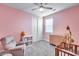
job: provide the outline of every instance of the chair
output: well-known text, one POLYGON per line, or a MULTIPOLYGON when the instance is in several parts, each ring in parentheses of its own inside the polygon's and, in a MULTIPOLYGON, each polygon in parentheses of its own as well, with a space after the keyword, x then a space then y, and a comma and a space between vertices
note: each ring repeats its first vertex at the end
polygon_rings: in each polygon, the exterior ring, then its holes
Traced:
POLYGON ((14 56, 23 56, 24 54, 24 45, 21 45, 17 46, 16 42, 13 37, 14 36, 7 36, 1 39, 1 43, 5 52, 8 53, 10 53, 14 56))

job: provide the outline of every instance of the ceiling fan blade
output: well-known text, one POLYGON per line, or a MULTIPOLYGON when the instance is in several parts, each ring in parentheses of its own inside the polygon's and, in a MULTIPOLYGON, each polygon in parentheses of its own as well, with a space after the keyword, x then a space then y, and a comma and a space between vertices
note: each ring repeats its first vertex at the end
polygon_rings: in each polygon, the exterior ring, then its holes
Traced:
POLYGON ((49 3, 44 3, 44 5, 47 5, 49 3))
POLYGON ((42 8, 49 9, 55 11, 56 9, 49 7, 44 7, 42 8))
POLYGON ((41 6, 41 4, 39 3, 33 3, 37 6, 41 6))
POLYGON ((49 3, 34 3, 35 5, 40 6, 47 5, 49 3))
POLYGON ((56 9, 53 9, 54 12, 56 9))
POLYGON ((54 8, 48 7, 44 7, 43 8, 48 9, 52 9, 54 8))
POLYGON ((35 10, 40 8, 34 8, 31 10, 35 10))

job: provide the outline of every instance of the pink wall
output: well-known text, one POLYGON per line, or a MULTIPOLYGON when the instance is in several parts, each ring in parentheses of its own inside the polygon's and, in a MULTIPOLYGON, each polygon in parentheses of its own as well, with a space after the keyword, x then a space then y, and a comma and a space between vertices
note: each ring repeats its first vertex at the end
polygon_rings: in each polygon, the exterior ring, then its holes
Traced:
POLYGON ((19 42, 20 36, 20 32, 23 31, 27 32, 28 35, 31 35, 32 33, 32 15, 27 12, 23 12, 14 8, 9 7, 2 4, 0 4, 0 38, 8 35, 13 35, 17 42, 19 42))
POLYGON ((79 43, 79 6, 75 6, 75 7, 64 10, 56 13, 52 15, 52 17, 54 20, 54 33, 52 34, 60 35, 64 35, 65 29, 67 25, 69 25, 71 29, 71 31, 75 40, 75 43, 76 41, 78 45, 79 43))
POLYGON ((60 12, 53 15, 54 23, 54 34, 63 35, 66 27, 68 24, 70 26, 71 30, 72 33, 74 38, 78 45, 79 43, 79 26, 78 28, 79 22, 79 6, 74 6, 76 7, 70 8, 68 9, 60 12))

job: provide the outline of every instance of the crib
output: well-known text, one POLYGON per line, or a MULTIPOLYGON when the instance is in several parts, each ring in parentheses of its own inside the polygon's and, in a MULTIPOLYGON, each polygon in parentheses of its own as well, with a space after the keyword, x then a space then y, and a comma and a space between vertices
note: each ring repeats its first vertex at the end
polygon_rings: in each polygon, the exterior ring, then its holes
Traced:
POLYGON ((73 44, 69 44, 69 46, 73 46, 67 49, 67 47, 65 47, 65 46, 68 44, 63 42, 64 45, 64 48, 58 47, 58 45, 55 49, 55 55, 58 56, 78 56, 78 51, 79 45, 73 44))

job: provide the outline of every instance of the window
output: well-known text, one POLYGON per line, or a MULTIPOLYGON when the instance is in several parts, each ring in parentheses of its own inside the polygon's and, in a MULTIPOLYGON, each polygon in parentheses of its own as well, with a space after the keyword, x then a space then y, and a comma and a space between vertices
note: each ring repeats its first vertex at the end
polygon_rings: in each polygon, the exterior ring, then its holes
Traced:
POLYGON ((51 18, 47 19, 45 19, 45 32, 52 33, 53 31, 53 19, 51 18))

